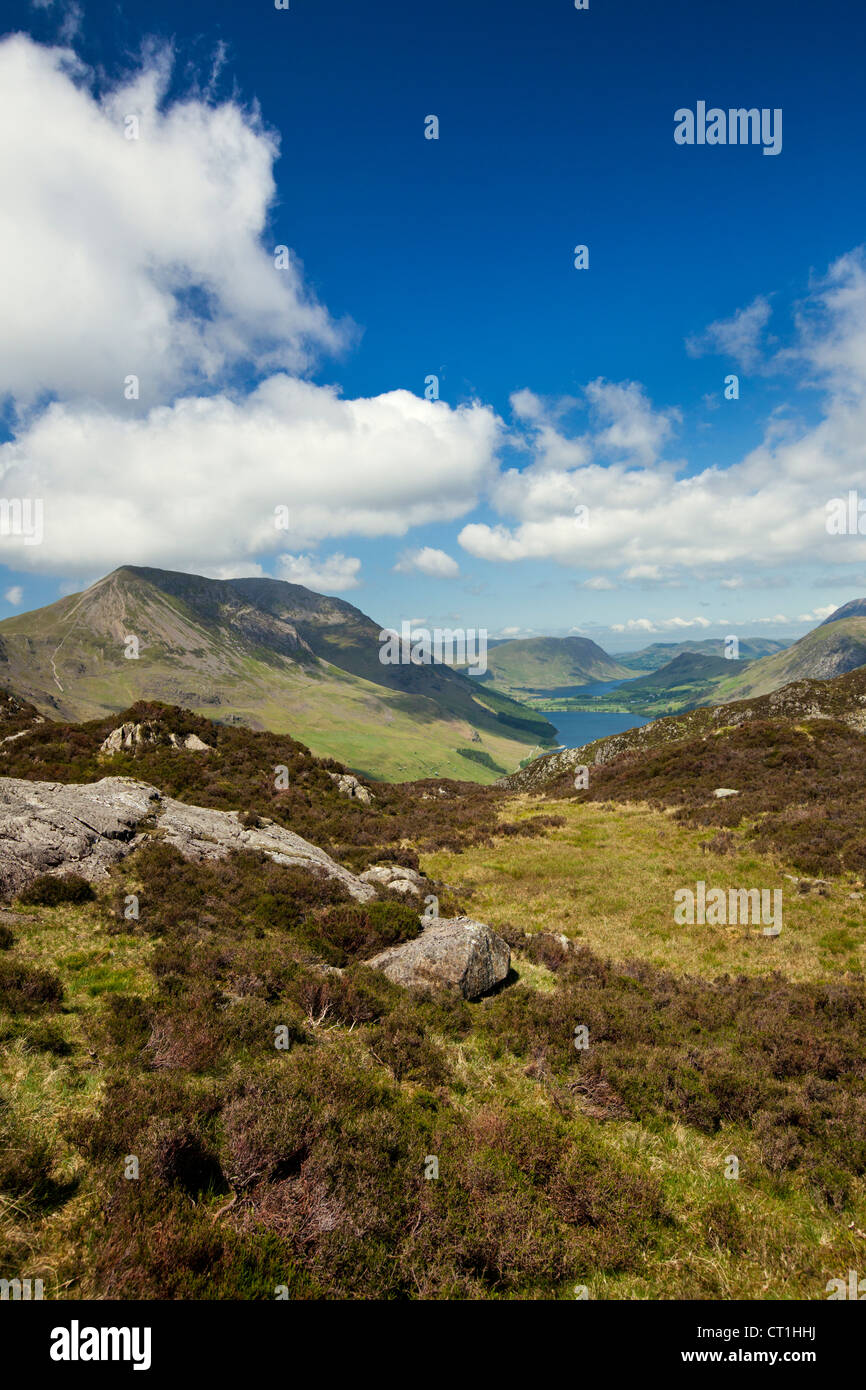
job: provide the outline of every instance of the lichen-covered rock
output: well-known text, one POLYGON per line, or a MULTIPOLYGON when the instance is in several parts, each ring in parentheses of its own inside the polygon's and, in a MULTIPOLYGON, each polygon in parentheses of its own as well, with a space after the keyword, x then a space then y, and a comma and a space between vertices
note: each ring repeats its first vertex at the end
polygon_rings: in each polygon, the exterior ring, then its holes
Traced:
MULTIPOLYGON (((122 751, 133 751, 137 748, 158 742, 162 732, 151 724, 128 722, 112 730, 100 746, 100 752, 110 756, 122 751)), ((171 731, 168 735, 169 744, 173 747, 190 751, 213 751, 210 746, 193 733, 183 737, 171 731)))
POLYGON ((361 881, 380 886, 387 890, 396 892, 406 897, 411 896, 420 897, 425 880, 423 876, 416 871, 406 867, 394 864, 374 865, 360 874, 361 881))
POLYGON ((385 950, 366 962, 367 966, 382 971, 391 982, 408 987, 437 986, 457 989, 466 999, 475 999, 487 993, 505 980, 510 970, 510 947, 489 927, 468 917, 447 919, 432 919, 431 924, 416 939, 385 950))
POLYGON ((139 747, 156 741, 156 737, 152 730, 146 724, 127 722, 112 730, 100 746, 100 752, 109 755, 124 751, 133 751, 139 747))
POLYGON ((142 844, 147 830, 159 829, 162 841, 174 845, 185 858, 201 861, 224 858, 231 850, 259 850, 278 863, 315 870, 341 882, 352 896, 363 902, 375 897, 375 889, 335 862, 327 853, 291 831, 275 824, 246 828, 237 814, 190 805, 162 795, 155 787, 128 777, 107 777, 91 784, 67 784, 0 778, 0 893, 19 893, 37 874, 73 872, 93 882, 106 877, 111 866, 142 844))
POLYGON ((212 750, 212 746, 203 741, 194 733, 188 734, 183 738, 172 732, 169 736, 169 740, 172 746, 190 751, 208 752, 212 750))
POLYGON ((340 794, 359 801, 363 804, 370 804, 375 798, 368 788, 361 783, 357 777, 352 774, 331 772, 327 774, 337 783, 337 789, 340 794))

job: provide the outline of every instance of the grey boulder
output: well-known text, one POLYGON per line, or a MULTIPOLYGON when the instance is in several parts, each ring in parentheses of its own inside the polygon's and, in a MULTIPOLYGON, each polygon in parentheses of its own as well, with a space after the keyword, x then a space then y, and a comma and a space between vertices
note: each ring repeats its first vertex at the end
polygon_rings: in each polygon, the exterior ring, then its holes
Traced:
POLYGON ((396 892, 404 896, 420 896, 422 887, 426 881, 421 874, 409 868, 393 864, 374 865, 360 874, 362 881, 396 892))
POLYGON ((458 990, 466 999, 477 999, 505 981, 510 969, 510 949, 507 943, 486 925, 467 917, 434 920, 416 939, 385 950, 366 962, 367 966, 380 971, 394 983, 408 987, 445 987, 458 990))

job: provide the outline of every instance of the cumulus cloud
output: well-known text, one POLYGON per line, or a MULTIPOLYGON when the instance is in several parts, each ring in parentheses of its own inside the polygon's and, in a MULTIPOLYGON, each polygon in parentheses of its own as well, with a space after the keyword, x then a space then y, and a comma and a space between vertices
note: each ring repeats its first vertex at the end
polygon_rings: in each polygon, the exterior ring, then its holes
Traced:
POLYGON ((44 541, 28 546, 20 536, 0 534, 0 559, 23 570, 79 570, 82 553, 103 571, 125 562, 198 570, 246 563, 254 558, 306 550, 324 540, 353 534, 368 537, 404 535, 412 526, 457 519, 473 507, 491 472, 500 426, 492 410, 476 405, 454 408, 400 390, 371 398, 343 400, 335 390, 281 375, 268 379, 247 397, 190 397, 130 419, 96 405, 53 404, 13 441, 0 447, 0 492, 7 497, 44 499, 44 541))
POLYGON ((690 356, 695 357, 711 354, 727 356, 744 369, 751 370, 760 364, 762 353, 762 340, 765 328, 772 314, 770 302, 765 296, 758 296, 750 305, 739 310, 730 318, 712 323, 700 334, 690 336, 686 341, 686 347, 690 356))
POLYGON ((23 589, 21 586, 13 585, 4 592, 3 597, 5 602, 13 606, 18 606, 22 602, 23 596, 23 589))
POLYGON ((796 621, 799 623, 821 623, 834 612, 837 611, 838 605, 831 604, 816 607, 810 612, 799 615, 796 621))
POLYGON ((344 592, 358 587, 361 564, 359 559, 335 553, 325 558, 318 559, 309 555, 281 555, 278 563, 279 577, 292 583, 299 584, 319 592, 344 592))
POLYGON ((304 286, 301 266, 289 255, 286 269, 275 268, 274 246, 262 241, 275 192, 273 169, 279 143, 256 113, 229 101, 217 107, 200 98, 165 103, 172 62, 167 50, 153 51, 125 83, 98 92, 96 78, 68 49, 43 47, 20 33, 0 42, 0 257, 4 268, 4 331, 0 345, 1 388, 24 407, 46 394, 124 404, 124 380, 137 375, 142 409, 254 360, 257 373, 305 369, 319 350, 338 350, 347 336, 304 286))
POLYGON ((595 450, 611 456, 650 465, 658 458, 681 417, 677 408, 659 412, 653 408, 643 388, 636 382, 613 383, 599 379, 587 385, 586 392, 597 426, 593 440, 595 450))
POLYGON ((420 572, 430 577, 441 578, 457 578, 460 572, 458 563, 444 551, 430 547, 424 547, 403 554, 395 565, 394 570, 401 573, 420 572))
MULTIPOLYGON (((809 381, 823 390, 821 419, 807 426, 772 416, 760 445, 727 469, 711 467, 687 476, 665 463, 638 464, 615 457, 606 464, 593 434, 579 436, 580 451, 588 461, 552 468, 549 437, 526 468, 507 470, 496 484, 491 499, 496 511, 511 522, 469 523, 460 531, 459 544, 471 554, 490 561, 551 560, 562 565, 634 574, 645 566, 709 578, 726 576, 743 564, 768 570, 809 557, 832 565, 866 561, 866 540, 858 536, 830 536, 826 531, 827 503, 856 487, 866 468, 866 268, 862 252, 841 258, 814 287, 801 314, 798 352, 787 359, 805 369, 809 381), (579 505, 589 508, 589 526, 575 526, 574 508, 579 505)), ((649 415, 649 426, 631 431, 623 422, 619 439, 630 437, 637 451, 661 448, 674 422, 662 411, 661 420, 649 415)), ((642 401, 634 415, 646 425, 650 406, 642 401)), ((601 451, 610 449, 609 427, 602 426, 601 451)), ((563 436, 560 452, 565 457, 569 441, 563 436)), ((630 385, 625 400, 636 400, 630 385)))
POLYGON ((684 630, 695 628, 703 629, 713 626, 711 621, 701 616, 686 619, 678 616, 667 619, 652 620, 647 618, 629 619, 624 623, 611 625, 611 630, 618 633, 630 632, 657 633, 684 630))

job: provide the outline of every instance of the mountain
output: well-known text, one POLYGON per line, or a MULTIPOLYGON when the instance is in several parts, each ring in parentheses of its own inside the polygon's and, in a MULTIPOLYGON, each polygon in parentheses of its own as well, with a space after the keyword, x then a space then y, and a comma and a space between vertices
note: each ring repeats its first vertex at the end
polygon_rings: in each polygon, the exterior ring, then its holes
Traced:
POLYGON ((735 675, 730 683, 723 684, 714 695, 715 701, 721 703, 754 697, 776 691, 793 681, 808 679, 827 680, 866 665, 866 600, 854 600, 834 612, 829 618, 785 650, 751 663, 747 669, 735 675))
POLYGON ((866 599, 855 599, 840 607, 827 617, 820 626, 824 626, 854 617, 866 618, 866 599))
POLYGON ((286 582, 261 578, 220 580, 144 567, 122 567, 77 595, 0 622, 0 683, 46 716, 82 721, 118 712, 143 699, 181 706, 222 722, 292 734, 320 755, 332 757, 369 776, 399 780, 438 775, 485 782, 518 764, 532 748, 553 740, 555 732, 542 716, 442 665, 383 665, 380 661, 379 625, 353 605, 286 582))
POLYGON ((595 643, 585 638, 570 636, 565 638, 543 637, 509 640, 488 651, 488 672, 484 678, 499 689, 517 696, 565 689, 592 683, 627 678, 630 672, 595 643))
POLYGON ((621 696, 630 709, 640 711, 646 704, 648 712, 662 714, 709 702, 720 684, 731 679, 733 661, 719 656, 709 656, 692 652, 682 652, 666 665, 620 687, 616 693, 621 696), (650 702, 658 702, 651 709, 650 702))
MULTIPOLYGON (((698 641, 685 641, 677 643, 656 643, 636 651, 618 654, 616 659, 634 671, 654 671, 668 664, 681 653, 691 653, 713 656, 724 657, 725 643, 723 639, 706 639, 698 641)), ((741 660, 753 660, 782 651, 792 644, 779 639, 753 638, 739 640, 739 655, 741 660)))

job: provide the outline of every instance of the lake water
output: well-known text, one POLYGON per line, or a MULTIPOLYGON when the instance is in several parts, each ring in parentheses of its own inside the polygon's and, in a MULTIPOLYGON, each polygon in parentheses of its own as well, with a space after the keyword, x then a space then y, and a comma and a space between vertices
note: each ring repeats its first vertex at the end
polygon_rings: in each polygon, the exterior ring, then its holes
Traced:
POLYGON ((547 712, 546 716, 557 730, 558 742, 566 748, 576 748, 600 738, 642 726, 649 722, 648 718, 626 713, 588 712, 547 712))
MULTIPOLYGON (((650 722, 648 718, 628 713, 594 712, 580 711, 558 712, 548 711, 546 716, 556 729, 559 743, 566 748, 580 747, 596 739, 623 732, 650 722)), ((606 694, 627 683, 623 679, 545 692, 549 695, 566 695, 573 698, 591 697, 606 694)))
POLYGON ((576 698, 593 697, 608 693, 629 682, 623 679, 611 681, 590 683, 585 685, 535 690, 528 692, 537 696, 556 698, 557 697, 571 697, 576 698))

